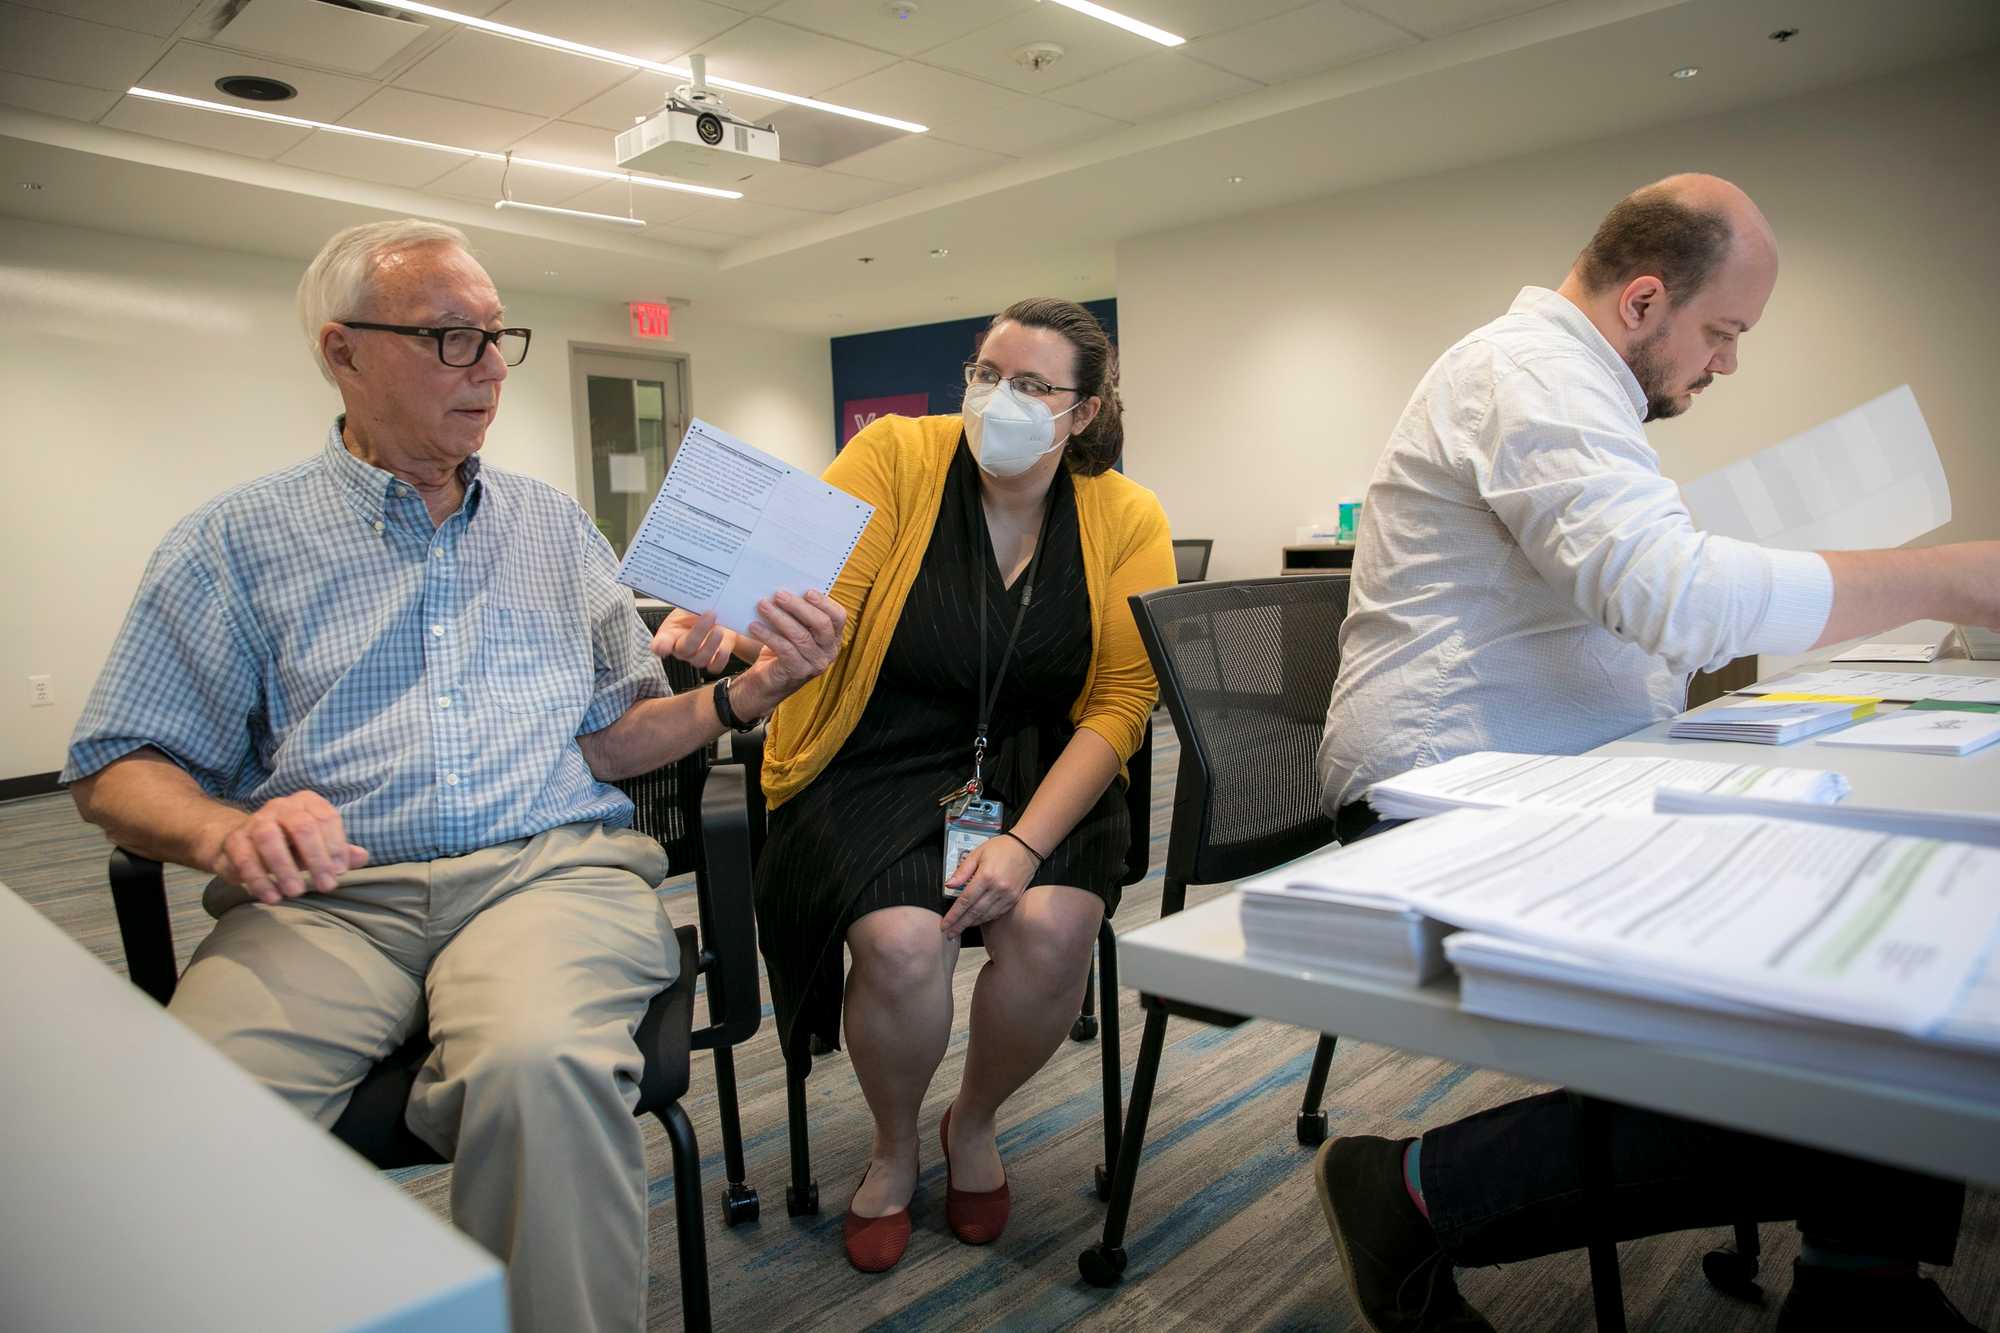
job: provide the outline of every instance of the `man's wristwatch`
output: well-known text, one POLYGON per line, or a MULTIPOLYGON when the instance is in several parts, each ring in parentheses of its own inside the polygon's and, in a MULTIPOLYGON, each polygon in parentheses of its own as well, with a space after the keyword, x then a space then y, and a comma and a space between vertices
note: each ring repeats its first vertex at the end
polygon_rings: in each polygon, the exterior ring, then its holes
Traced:
POLYGON ((729 677, 723 677, 714 684, 712 694, 715 711, 720 722, 727 728, 738 733, 748 733, 761 724, 761 719, 745 720, 739 717, 732 706, 728 691, 729 677))

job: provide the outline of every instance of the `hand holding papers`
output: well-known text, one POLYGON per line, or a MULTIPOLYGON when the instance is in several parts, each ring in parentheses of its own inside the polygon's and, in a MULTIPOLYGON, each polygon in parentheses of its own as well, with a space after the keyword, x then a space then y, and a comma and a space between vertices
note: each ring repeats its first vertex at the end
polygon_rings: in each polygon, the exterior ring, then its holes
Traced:
POLYGON ((1368 803, 1384 818, 1417 818, 1456 808, 1505 808, 1532 807, 1649 812, 1655 791, 1666 785, 1753 795, 1775 800, 1822 802, 1838 801, 1849 789, 1844 777, 1831 771, 1644 757, 1558 756, 1478 752, 1410 771, 1372 786, 1368 803))
POLYGON ((714 613, 719 624, 740 634, 757 618, 756 601, 778 591, 828 593, 875 509, 698 419, 693 421, 621 566, 621 582, 687 611, 714 613))

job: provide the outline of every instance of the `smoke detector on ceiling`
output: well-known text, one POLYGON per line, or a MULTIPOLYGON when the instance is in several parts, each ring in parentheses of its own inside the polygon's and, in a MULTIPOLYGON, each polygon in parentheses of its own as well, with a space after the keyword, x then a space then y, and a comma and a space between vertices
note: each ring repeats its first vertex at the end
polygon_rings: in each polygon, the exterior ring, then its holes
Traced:
POLYGON ((1035 72, 1039 72, 1049 67, 1061 59, 1065 53, 1062 46, 1051 43, 1032 43, 1012 52, 1015 62, 1035 72))

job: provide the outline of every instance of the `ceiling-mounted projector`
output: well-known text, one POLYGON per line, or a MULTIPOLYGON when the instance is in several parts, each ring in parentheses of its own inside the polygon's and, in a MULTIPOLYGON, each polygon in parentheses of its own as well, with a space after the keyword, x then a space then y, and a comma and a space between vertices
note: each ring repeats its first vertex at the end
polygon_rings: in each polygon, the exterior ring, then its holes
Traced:
POLYGON ((689 58, 693 82, 678 87, 662 109, 616 136, 613 153, 621 167, 667 176, 741 176, 748 165, 742 158, 779 161, 779 137, 776 132, 736 118, 728 110, 723 97, 705 84, 705 57, 698 54, 689 58))

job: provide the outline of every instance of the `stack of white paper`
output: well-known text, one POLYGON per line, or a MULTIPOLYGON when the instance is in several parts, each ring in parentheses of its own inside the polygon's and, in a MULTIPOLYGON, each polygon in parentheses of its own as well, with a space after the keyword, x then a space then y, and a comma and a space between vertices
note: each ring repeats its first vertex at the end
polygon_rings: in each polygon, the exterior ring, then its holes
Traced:
POLYGON ((1927 663, 1935 660, 1941 650, 1941 643, 1933 641, 1917 642, 1871 642, 1860 644, 1833 657, 1832 662, 1904 662, 1927 663))
POLYGON ((1823 744, 1906 751, 1953 756, 1965 755, 2000 741, 2000 714, 1934 710, 1905 710, 1861 724, 1824 739, 1823 744))
POLYGON ((2000 848, 2000 815, 1973 812, 1867 806, 1844 802, 1834 805, 1776 801, 1717 792, 1664 788, 1655 793, 1655 810, 1662 814, 1760 816, 1882 833, 1965 842, 2000 848))
POLYGON ((1963 702, 2000 703, 2000 677, 1922 672, 1899 672, 1829 669, 1797 672, 1740 688, 1739 693, 1758 695, 1773 693, 1856 696, 1883 700, 1908 702, 1923 699, 1953 700, 1963 702))
POLYGON ((1668 735, 1674 738, 1731 741, 1765 744, 1785 744, 1846 725, 1873 710, 1873 704, 1856 704, 1851 702, 1803 701, 1765 702, 1754 700, 1721 705, 1681 717, 1669 726, 1668 735))
POLYGON ((1262 956, 1310 966, 1326 966, 1387 981, 1422 985, 1447 971, 1442 945, 1451 928, 1392 898, 1321 891, 1303 883, 1288 883, 1281 872, 1243 883, 1240 920, 1248 950, 1262 956))
POLYGON ((1369 804, 1384 818, 1418 818, 1461 808, 1544 808, 1651 811, 1654 791, 1664 786, 1750 794, 1770 799, 1821 802, 1838 801, 1849 789, 1843 775, 1823 769, 1791 768, 1650 757, 1557 756, 1478 751, 1379 782, 1368 793, 1369 804))
POLYGON ((1961 625, 1958 629, 1968 657, 1975 660, 2000 660, 2000 632, 1979 626, 1961 625))
MULTIPOLYGON (((1577 956, 1597 968, 1789 1014, 1922 1035, 1938 1027, 1985 960, 2000 924, 2000 851, 1966 844, 1819 827, 1790 820, 1514 811, 1453 811, 1302 862, 1275 876, 1297 915, 1319 897, 1408 914, 1577 956)), ((1259 884, 1244 890, 1246 946, 1262 951, 1250 928, 1254 898, 1275 895, 1259 884)))
POLYGON ((1444 949, 1460 980, 1460 1006, 1468 1012, 1511 1021, 1661 1044, 1692 1046, 1758 1061, 1770 1061, 1956 1096, 2000 1101, 2000 949, 1990 954, 1984 969, 1929 1038, 1920 1040, 1878 1029, 1801 1016, 1598 967, 1587 958, 1468 930, 1451 935, 1444 949))

